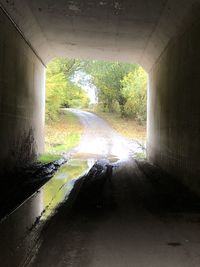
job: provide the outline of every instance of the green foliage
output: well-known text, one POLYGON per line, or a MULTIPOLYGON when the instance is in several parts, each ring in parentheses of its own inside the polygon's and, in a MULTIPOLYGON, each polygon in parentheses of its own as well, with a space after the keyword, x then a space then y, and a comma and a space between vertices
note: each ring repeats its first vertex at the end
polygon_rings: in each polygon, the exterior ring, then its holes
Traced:
POLYGON ((60 159, 61 157, 60 155, 45 153, 43 154, 38 157, 38 161, 44 163, 49 163, 60 159))
POLYGON ((82 61, 59 58, 57 58, 48 65, 46 73, 46 119, 49 121, 53 121, 57 120, 60 108, 61 107, 87 107, 89 103, 88 95, 79 87, 70 81, 72 76, 76 71, 82 67, 82 61))
POLYGON ((47 69, 46 84, 46 119, 49 120, 56 120, 59 112, 59 110, 64 101, 66 97, 66 94, 67 82, 63 74, 64 73, 59 73, 53 74, 52 75, 51 70, 47 69))
POLYGON ((129 73, 124 78, 121 82, 122 86, 123 86, 122 93, 126 101, 124 108, 124 113, 125 115, 136 119, 141 122, 145 122, 146 120, 146 116, 147 88, 147 73, 140 67, 129 73))
POLYGON ((87 63, 85 67, 85 71, 90 74, 93 78, 93 82, 98 89, 98 93, 99 105, 100 109, 105 112, 109 112, 120 113, 122 117, 131 117, 136 119, 142 123, 146 121, 146 101, 147 95, 146 91, 147 83, 147 74, 142 68, 137 65, 115 62, 113 63, 101 61, 92 61, 87 63))
POLYGON ((126 74, 135 69, 136 65, 129 64, 125 63, 113 62, 115 63, 100 61, 92 61, 86 65, 85 71, 90 74, 93 78, 93 82, 98 89, 98 98, 101 106, 104 111, 113 112, 119 112, 119 109, 122 110, 125 103, 125 99, 121 92, 122 88, 121 81, 126 74))
POLYGON ((70 83, 68 83, 66 87, 66 93, 64 101, 62 104, 63 108, 64 107, 70 108, 69 107, 79 108, 84 107, 82 108, 87 108, 89 104, 89 99, 87 95, 81 88, 74 84, 70 83))
POLYGON ((89 99, 85 91, 71 81, 74 74, 80 70, 92 76, 92 83, 96 86, 98 91, 99 109, 106 112, 115 113, 119 114, 123 117, 130 117, 135 119, 142 123, 146 121, 146 100, 147 74, 142 68, 137 65, 117 62, 91 61, 86 61, 57 58, 48 65, 47 71, 46 94, 46 116, 47 120, 56 120, 60 109, 60 107, 66 107, 87 108, 89 104, 89 99))
POLYGON ((134 158, 138 160, 145 160, 146 159, 146 155, 145 152, 137 152, 139 153, 134 153, 134 158))

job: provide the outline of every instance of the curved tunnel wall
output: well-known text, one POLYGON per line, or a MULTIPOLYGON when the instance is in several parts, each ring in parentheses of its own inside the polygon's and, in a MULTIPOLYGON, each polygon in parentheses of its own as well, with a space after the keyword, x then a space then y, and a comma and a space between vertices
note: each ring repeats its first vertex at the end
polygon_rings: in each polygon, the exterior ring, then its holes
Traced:
POLYGON ((0 123, 1 127, 0 134, 0 170, 1 174, 13 170, 18 167, 34 160, 37 154, 43 150, 43 133, 44 111, 44 96, 45 74, 45 68, 30 47, 23 38, 19 32, 14 26, 5 13, 0 9, 0 34, 1 38, 0 45, 0 123))
POLYGON ((177 37, 172 39, 168 46, 162 54, 150 73, 148 116, 148 159, 169 173, 181 179, 195 191, 200 192, 200 166, 199 162, 200 150, 200 33, 200 15, 194 16, 194 12, 190 19, 177 37))
MULTIPOLYGON (((148 156, 149 160, 168 172, 181 178, 195 190, 200 190, 200 171, 198 160, 200 149, 200 143, 199 139, 200 131, 200 110, 199 105, 200 89, 199 91, 200 77, 199 73, 200 69, 200 22, 199 9, 195 8, 179 34, 174 37, 162 53, 150 72, 148 118, 148 156)), ((0 121, 1 125, 0 138, 0 171, 17 167, 24 163, 32 161, 43 149, 44 98, 45 69, 38 57, 26 42, 1 9, 0 10, 0 31, 1 35, 0 50, 0 121)))

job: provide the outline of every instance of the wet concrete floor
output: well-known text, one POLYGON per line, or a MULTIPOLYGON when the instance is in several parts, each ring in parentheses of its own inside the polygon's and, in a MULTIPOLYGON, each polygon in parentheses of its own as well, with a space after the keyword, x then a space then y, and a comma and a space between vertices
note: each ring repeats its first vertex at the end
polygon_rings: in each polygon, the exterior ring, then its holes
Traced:
MULTIPOLYGON (((60 205, 66 201, 77 180, 82 184, 82 179, 77 179, 81 176, 85 175, 97 160, 104 158, 99 166, 103 164, 105 169, 107 168, 110 172, 111 168, 107 166, 109 162, 115 165, 118 160, 126 160, 134 155, 134 153, 143 152, 143 149, 138 142, 127 140, 122 137, 117 133, 104 121, 93 113, 77 110, 71 110, 77 116, 84 127, 84 132, 80 144, 72 153, 64 155, 67 162, 55 173, 58 168, 58 163, 51 163, 44 166, 37 164, 26 170, 26 173, 20 171, 19 176, 15 174, 17 185, 12 187, 6 186, 11 190, 7 192, 1 197, 0 218, 0 247, 1 251, 0 258, 0 266, 6 267, 25 266, 39 245, 43 240, 43 236, 45 229, 40 236, 40 232, 43 226, 50 224, 56 215, 52 219, 52 216, 60 205), (39 239, 35 246, 38 237, 39 235, 39 239)), ((106 179, 102 179, 101 166, 95 174, 95 178, 92 182, 81 187, 81 191, 79 195, 88 200, 85 207, 92 203, 95 203, 97 197, 101 196, 102 185, 106 179), (91 187, 92 189, 88 194, 87 190, 91 187), (92 190, 95 185, 100 187, 92 190)), ((67 210, 66 205, 69 206, 71 198, 64 205, 67 210)), ((77 194, 77 192, 70 195, 74 199, 77 194)), ((9 183, 9 179, 6 179, 6 184, 9 183)), ((101 203, 96 205, 101 207, 101 203)), ((55 262, 52 266, 57 266, 55 262)))
POLYGON ((177 182, 165 178, 148 164, 141 164, 132 159, 110 166, 105 165, 102 169, 95 169, 90 177, 85 177, 80 186, 80 180, 74 187, 68 200, 63 203, 54 215, 47 220, 38 240, 34 256, 28 266, 33 267, 62 267, 66 266, 81 267, 192 267, 200 266, 200 219, 199 200, 191 195, 177 182), (72 198, 79 186, 79 191, 75 198, 72 198))

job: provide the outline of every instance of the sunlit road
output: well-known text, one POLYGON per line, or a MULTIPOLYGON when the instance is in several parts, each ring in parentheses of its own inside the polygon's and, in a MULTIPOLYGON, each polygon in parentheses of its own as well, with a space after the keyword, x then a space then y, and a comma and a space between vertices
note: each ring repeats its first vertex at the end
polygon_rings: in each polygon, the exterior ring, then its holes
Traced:
POLYGON ((138 152, 142 152, 142 148, 137 141, 132 140, 131 142, 119 135, 116 131, 112 129, 110 125, 101 118, 96 115, 92 113, 80 110, 74 109, 68 109, 68 111, 72 112, 78 117, 81 123, 84 127, 84 133, 79 146, 76 153, 80 154, 89 155, 98 158, 110 158, 127 159, 135 153, 138 152))

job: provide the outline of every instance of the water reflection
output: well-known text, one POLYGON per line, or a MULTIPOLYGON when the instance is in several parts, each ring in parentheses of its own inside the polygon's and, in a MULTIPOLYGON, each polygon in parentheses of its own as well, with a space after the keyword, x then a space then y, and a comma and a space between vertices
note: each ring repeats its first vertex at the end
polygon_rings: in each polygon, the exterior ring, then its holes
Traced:
POLYGON ((75 153, 70 161, 62 167, 60 169, 50 181, 44 186, 42 191, 43 197, 43 206, 45 210, 42 218, 47 218, 52 212, 58 204, 64 200, 68 195, 72 188, 75 180, 89 170, 97 159, 101 159, 106 158, 112 163, 116 165, 118 161, 126 160, 134 155, 134 153, 142 153, 143 151, 141 147, 137 142, 133 140, 131 141, 126 139, 119 135, 116 131, 111 128, 109 124, 99 117, 92 113, 80 110, 70 109, 79 119, 85 129, 80 144, 77 148, 75 153))
POLYGON ((54 176, 41 190, 42 199, 43 211, 41 219, 43 220, 50 216, 54 211, 57 206, 65 199, 67 198, 70 192, 73 187, 75 180, 79 177, 87 173, 90 168, 91 168, 95 161, 94 159, 71 159, 64 165, 60 168, 54 176))

